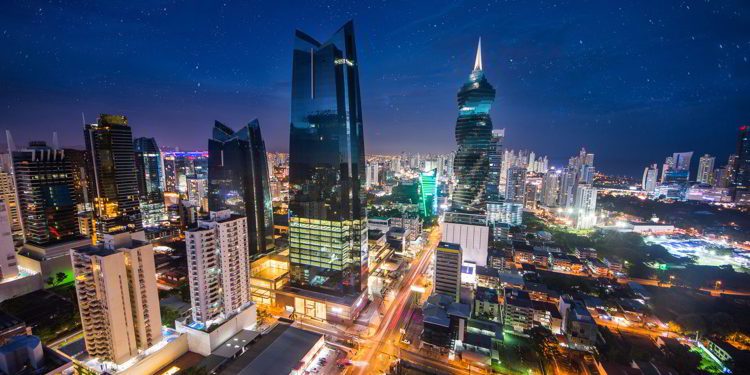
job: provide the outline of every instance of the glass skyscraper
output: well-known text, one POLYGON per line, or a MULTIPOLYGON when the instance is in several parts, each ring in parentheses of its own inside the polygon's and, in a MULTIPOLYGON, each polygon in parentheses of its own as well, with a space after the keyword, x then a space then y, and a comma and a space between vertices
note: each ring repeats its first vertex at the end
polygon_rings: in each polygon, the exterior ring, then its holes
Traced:
POLYGON ((86 124, 84 131, 86 147, 92 163, 91 171, 88 175, 93 177, 94 216, 96 224, 96 233, 100 240, 102 234, 126 231, 134 232, 143 230, 143 226, 139 202, 139 193, 133 146, 132 130, 128 124, 126 116, 118 115, 101 114, 96 124, 86 124))
POLYGON ((217 121, 213 129, 213 137, 208 142, 209 153, 208 162, 208 203, 210 211, 228 210, 237 215, 245 216, 247 220, 248 250, 250 258, 257 258, 273 250, 273 216, 269 182, 268 164, 266 150, 258 121, 254 120, 247 125, 236 131, 217 121))
POLYGON ((144 226, 149 227, 158 225, 163 221, 167 220, 163 194, 165 181, 164 176, 164 167, 161 153, 154 138, 148 138, 142 137, 134 140, 135 160, 137 172, 138 189, 140 194, 140 206, 143 218, 144 226))
POLYGON ((421 172, 419 176, 420 187, 419 206, 419 212, 423 219, 431 219, 436 214, 437 210, 437 169, 433 169, 426 172, 421 172))
POLYGON ((458 93, 458 100, 459 114, 456 125, 455 134, 458 147, 454 161, 454 173, 456 180, 456 185, 452 199, 452 210, 459 212, 485 212, 486 208, 487 196, 486 186, 489 181, 490 167, 490 157, 495 151, 497 142, 493 142, 492 124, 489 112, 495 97, 495 90, 485 77, 483 72, 480 39, 473 71, 458 93))
POLYGON ((359 295, 367 286, 368 269, 367 250, 367 224, 365 200, 365 165, 363 131, 357 60, 353 24, 350 20, 328 40, 322 43, 302 32, 296 30, 293 56, 289 186, 290 194, 289 213, 290 281, 293 286, 335 295, 359 295))

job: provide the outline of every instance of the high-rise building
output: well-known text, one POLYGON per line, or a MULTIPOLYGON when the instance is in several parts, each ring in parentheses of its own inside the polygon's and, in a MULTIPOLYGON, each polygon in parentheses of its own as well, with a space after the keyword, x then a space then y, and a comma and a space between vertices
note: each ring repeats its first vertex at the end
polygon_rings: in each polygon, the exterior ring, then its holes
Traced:
POLYGON ((560 176, 561 174, 559 170, 549 170, 544 176, 542 181, 541 204, 546 207, 553 207, 557 206, 560 184, 560 176))
POLYGON ((574 213, 576 220, 576 228, 581 229, 587 229, 593 227, 596 223, 597 216, 596 215, 596 211, 597 189, 591 185, 585 184, 579 184, 576 190, 574 213))
POLYGON ((112 362, 119 365, 135 357, 141 352, 160 342, 162 337, 160 311, 152 244, 132 238, 132 233, 125 232, 116 234, 104 234, 100 239, 103 244, 78 247, 69 250, 75 276, 75 283, 86 349, 89 355, 103 362, 112 362))
POLYGON ((0 281, 16 277, 19 274, 14 242, 11 227, 11 221, 8 216, 8 212, 5 201, 0 200, 0 281))
POLYGON ((135 160, 141 212, 144 226, 148 227, 157 226, 162 222, 167 220, 164 198, 165 180, 164 167, 161 153, 154 138, 148 138, 142 137, 134 140, 135 160))
POLYGON ((423 219, 432 217, 436 214, 437 210, 437 168, 426 172, 421 172, 419 176, 419 186, 420 192, 418 206, 419 204, 419 212, 423 219))
POLYGON ((524 208, 532 210, 536 210, 537 206, 537 197, 539 189, 538 185, 529 183, 525 185, 524 202, 524 208))
POLYGON ((500 175, 502 171, 503 144, 504 136, 504 129, 493 129, 491 141, 492 146, 488 157, 489 163, 489 168, 487 186, 487 202, 499 202, 504 195, 505 191, 500 191, 500 175))
POLYGON ((706 154, 699 159, 698 175, 697 176, 696 181, 701 183, 708 184, 713 184, 713 174, 715 161, 715 157, 706 154))
POLYGON ((379 184, 379 165, 377 162, 367 163, 366 178, 366 183, 368 189, 379 184))
POLYGON ((649 167, 645 167, 642 179, 642 184, 641 186, 644 191, 649 192, 653 192, 656 188, 657 183, 658 179, 658 168, 657 164, 653 164, 649 167))
POLYGON ((15 239, 23 239, 23 227, 22 225, 20 211, 17 200, 15 180, 13 174, 11 154, 0 154, 0 200, 6 203, 4 206, 8 216, 10 223, 11 230, 15 239))
POLYGON ((93 190, 93 182, 90 175, 92 164, 87 151, 78 149, 68 148, 64 148, 65 157, 70 161, 73 179, 73 184, 79 212, 90 212, 93 210, 91 193, 93 190))
POLYGON ((208 212, 208 180, 205 178, 200 178, 195 176, 193 177, 187 177, 187 196, 188 200, 198 204, 203 212, 208 212))
POLYGON ((459 302, 461 279, 462 253, 461 245, 445 242, 440 242, 435 250, 434 279, 434 293, 446 295, 452 298, 455 302, 459 302))
POLYGON ((92 163, 91 176, 94 180, 94 190, 92 194, 94 198, 94 213, 97 238, 104 234, 125 231, 135 232, 142 231, 143 227, 139 201, 139 193, 132 134, 132 130, 128 124, 126 116, 118 115, 101 114, 96 124, 86 124, 84 131, 86 148, 92 163))
POLYGON ((681 184, 687 183, 690 179, 690 168, 693 151, 689 152, 683 152, 675 153, 670 157, 666 158, 663 168, 662 183, 668 184, 672 183, 681 184))
POLYGON ((189 282, 193 321, 202 324, 207 328, 241 310, 250 303, 250 273, 249 269, 250 261, 247 250, 247 220, 242 216, 234 215, 228 210, 210 212, 210 220, 198 220, 198 226, 185 232, 185 239, 188 257, 189 282))
POLYGON ((737 143, 736 160, 734 160, 732 182, 735 189, 735 196, 738 197, 745 195, 750 191, 750 127, 744 125, 739 128, 737 143))
POLYGON ((567 167, 561 170, 559 189, 558 206, 563 208, 572 207, 575 199, 577 181, 576 178, 577 175, 575 170, 569 167, 567 167))
POLYGON ((362 115, 358 73, 359 61, 357 57, 353 23, 349 21, 327 41, 323 43, 300 31, 296 31, 293 57, 291 119, 289 165, 289 219, 290 283, 294 286, 335 295, 358 295, 367 288, 368 272, 367 221, 365 195, 365 160, 362 115))
POLYGON ((64 150, 50 147, 44 142, 31 142, 27 149, 12 152, 15 182, 18 189, 17 193, 26 242, 37 245, 45 245, 70 240, 80 236, 78 225, 75 191, 73 184, 72 168, 70 161, 66 158, 64 150))
POLYGON ((213 130, 213 138, 208 141, 209 152, 208 181, 208 207, 210 211, 228 210, 234 214, 246 217, 247 223, 248 252, 251 259, 257 258, 266 254, 274 249, 272 199, 270 189, 267 155, 258 120, 254 120, 236 132, 217 121, 213 130))
POLYGON ((489 112, 495 97, 495 90, 485 77, 483 70, 480 39, 478 46, 473 71, 458 93, 458 100, 459 114, 456 124, 455 134, 458 147, 454 163, 454 174, 456 183, 452 198, 452 209, 467 212, 484 212, 486 208, 486 187, 488 182, 490 170, 489 156, 495 152, 495 145, 492 138, 492 123, 489 112))
POLYGON ((508 169, 508 173, 506 186, 505 201, 511 203, 518 203, 523 204, 526 187, 526 168, 520 167, 513 167, 508 169))

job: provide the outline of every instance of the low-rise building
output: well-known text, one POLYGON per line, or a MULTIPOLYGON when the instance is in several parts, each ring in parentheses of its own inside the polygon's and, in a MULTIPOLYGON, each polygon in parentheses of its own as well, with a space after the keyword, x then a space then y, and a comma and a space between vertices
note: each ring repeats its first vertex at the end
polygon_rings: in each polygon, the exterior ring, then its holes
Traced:
POLYGON ((609 277, 611 274, 609 268, 603 262, 596 258, 588 258, 587 261, 587 266, 593 275, 597 277, 609 277))
POLYGON ((500 305, 497 290, 483 287, 477 287, 474 296, 474 303, 473 316, 479 318, 495 321, 500 320, 500 305))
POLYGON ((502 320, 506 331, 510 331, 521 334, 533 327, 533 320, 534 314, 533 305, 528 293, 522 290, 514 288, 505 288, 503 293, 502 320))
POLYGON ((594 320, 585 306, 583 302, 575 300, 571 297, 566 295, 560 298, 558 307, 563 319, 562 328, 567 340, 567 345, 571 348, 576 350, 591 351, 595 346, 598 334, 597 326, 594 320))
POLYGON ((450 297, 442 294, 434 294, 427 299, 422 309, 424 318, 421 339, 424 344, 442 350, 454 350, 456 341, 463 341, 467 322, 470 317, 471 309, 469 305, 458 303, 450 297))

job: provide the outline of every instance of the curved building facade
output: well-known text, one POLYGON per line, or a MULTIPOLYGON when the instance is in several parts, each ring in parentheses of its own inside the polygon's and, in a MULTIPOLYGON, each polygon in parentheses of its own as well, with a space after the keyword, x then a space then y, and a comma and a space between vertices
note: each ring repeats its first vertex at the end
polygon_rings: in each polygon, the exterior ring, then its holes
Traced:
POLYGON ((342 27, 327 41, 321 43, 303 32, 296 30, 293 57, 291 121, 290 127, 289 216, 290 279, 293 286, 336 295, 352 295, 361 293, 367 286, 367 224, 365 200, 365 164, 363 130, 357 59, 352 21, 342 27))
POLYGON ((455 134, 458 147, 454 161, 454 175, 456 179, 456 184, 452 199, 452 210, 462 212, 484 212, 486 208, 487 194, 486 187, 489 180, 490 168, 490 157, 495 147, 492 134, 493 127, 489 112, 495 97, 495 90, 485 77, 482 68, 481 45, 480 40, 473 71, 458 93, 458 100, 459 114, 456 125, 455 134))

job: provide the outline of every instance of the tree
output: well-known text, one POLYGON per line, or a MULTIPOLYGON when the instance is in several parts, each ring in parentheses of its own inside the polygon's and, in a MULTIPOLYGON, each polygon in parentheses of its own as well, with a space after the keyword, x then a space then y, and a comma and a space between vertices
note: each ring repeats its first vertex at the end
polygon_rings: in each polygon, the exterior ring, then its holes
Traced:
POLYGON ((62 283, 67 277, 67 275, 63 272, 58 272, 55 274, 56 280, 56 285, 58 285, 62 283))
POLYGON ((160 306, 162 324, 171 328, 174 328, 174 322, 181 316, 177 310, 167 306, 160 306))
POLYGON ((49 276, 45 281, 45 283, 51 287, 55 285, 55 279, 51 276, 49 276))
POLYGON ((698 333, 705 334, 707 330, 706 323, 702 316, 698 314, 690 314, 686 315, 677 316, 676 323, 683 328, 683 333, 698 333))
POLYGON ((683 345, 671 345, 666 352, 665 360, 680 374, 694 374, 701 361, 701 356, 698 354, 689 350, 689 348, 683 345))
POLYGON ((209 375, 209 373, 206 368, 202 366, 197 366, 199 367, 193 367, 186 369, 179 374, 181 375, 209 375))

